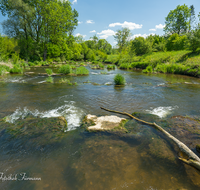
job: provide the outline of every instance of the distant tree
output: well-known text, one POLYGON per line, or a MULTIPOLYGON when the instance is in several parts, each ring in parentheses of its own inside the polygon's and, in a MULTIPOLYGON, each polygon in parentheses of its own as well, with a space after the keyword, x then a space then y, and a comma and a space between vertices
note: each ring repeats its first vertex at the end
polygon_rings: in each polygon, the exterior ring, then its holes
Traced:
POLYGON ((146 38, 140 37, 136 37, 135 39, 131 41, 131 50, 133 53, 134 51, 136 55, 140 55, 152 52, 152 43, 148 40, 144 39, 146 38))
POLYGON ((100 39, 97 44, 97 49, 107 54, 111 54, 112 48, 112 47, 110 43, 108 43, 108 41, 104 39, 100 39))
POLYGON ((195 12, 194 7, 192 4, 190 7, 190 15, 191 13, 190 18, 190 28, 189 29, 190 31, 194 29, 195 27, 195 22, 196 18, 195 17, 195 12))
POLYGON ((185 4, 180 6, 179 4, 176 8, 176 9, 170 11, 168 15, 165 19, 165 25, 164 30, 166 34, 171 34, 175 33, 179 34, 188 32, 188 31, 190 28, 190 20, 189 20, 191 15, 191 11, 189 7, 185 4))
POLYGON ((198 52, 196 51, 200 50, 200 27, 195 28, 197 29, 192 30, 192 32, 190 32, 188 36, 189 42, 189 49, 193 51, 194 52, 198 52))
POLYGON ((83 36, 81 35, 79 35, 75 37, 75 41, 78 43, 83 43, 84 41, 83 36))
POLYGON ((172 34, 168 39, 166 45, 166 47, 168 51, 177 50, 182 50, 186 49, 187 43, 187 37, 188 36, 184 35, 181 36, 176 33, 172 34))
POLYGON ((78 24, 78 19, 77 21, 78 14, 76 10, 72 10, 71 5, 69 1, 45 0, 0 0, 0 9, 3 14, 8 16, 7 20, 2 23, 5 34, 6 33, 8 36, 18 38, 21 49, 21 55, 27 59, 28 59, 32 56, 37 56, 46 60, 48 53, 48 49, 53 49, 48 47, 50 44, 51 48, 54 43, 61 47, 67 37, 71 36, 73 31, 78 24))
POLYGON ((127 47, 128 42, 130 39, 131 34, 130 29, 126 28, 121 29, 123 30, 117 30, 117 32, 114 36, 114 37, 117 42, 117 44, 119 52, 120 52, 127 47))

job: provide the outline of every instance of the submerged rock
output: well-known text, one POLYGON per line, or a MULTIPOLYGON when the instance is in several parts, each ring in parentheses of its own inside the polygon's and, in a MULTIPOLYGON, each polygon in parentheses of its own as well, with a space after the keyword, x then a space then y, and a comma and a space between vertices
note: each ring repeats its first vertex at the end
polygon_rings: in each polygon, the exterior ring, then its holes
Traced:
POLYGON ((90 115, 90 114, 84 117, 83 123, 87 125, 87 127, 86 127, 88 131, 112 131, 110 130, 119 131, 126 131, 126 127, 125 129, 124 124, 128 121, 124 118, 121 118, 113 115, 111 116, 104 116, 98 117, 94 115, 90 115))
POLYGON ((38 118, 34 117, 30 115, 23 119, 19 119, 13 123, 6 122, 6 118, 0 120, 0 133, 3 133, 2 137, 3 139, 3 135, 9 135, 13 139, 20 139, 30 143, 37 143, 38 145, 42 145, 49 144, 57 142, 63 137, 65 133, 64 133, 67 129, 67 122, 65 118, 64 117, 48 118, 38 118))
POLYGON ((200 144, 199 144, 197 146, 196 144, 196 149, 200 154, 200 144))

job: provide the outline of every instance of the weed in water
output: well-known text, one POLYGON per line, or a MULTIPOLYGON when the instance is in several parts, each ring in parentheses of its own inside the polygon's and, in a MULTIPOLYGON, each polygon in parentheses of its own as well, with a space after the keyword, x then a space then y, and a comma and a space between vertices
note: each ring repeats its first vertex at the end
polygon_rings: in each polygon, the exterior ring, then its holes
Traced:
POLYGON ((118 74, 114 77, 114 81, 115 85, 125 85, 125 81, 126 83, 124 76, 120 74, 118 74))
POLYGON ((46 82, 49 83, 53 83, 53 79, 50 75, 47 79, 46 77, 46 82))
POLYGON ((10 68, 10 73, 18 73, 22 74, 23 72, 23 68, 19 65, 18 64, 14 65, 14 66, 11 70, 10 68))
POLYGON ((49 75, 52 75, 53 73, 52 69, 46 69, 46 73, 49 75))
POLYGON ((111 69, 109 70, 113 69, 114 70, 115 69, 115 65, 108 65, 107 68, 108 70, 111 69))
POLYGON ((89 70, 82 66, 80 68, 79 66, 76 70, 76 75, 88 75, 89 74, 89 70))
POLYGON ((61 73, 65 74, 69 74, 72 73, 72 69, 70 65, 66 64, 68 65, 63 65, 60 67, 58 72, 61 73))

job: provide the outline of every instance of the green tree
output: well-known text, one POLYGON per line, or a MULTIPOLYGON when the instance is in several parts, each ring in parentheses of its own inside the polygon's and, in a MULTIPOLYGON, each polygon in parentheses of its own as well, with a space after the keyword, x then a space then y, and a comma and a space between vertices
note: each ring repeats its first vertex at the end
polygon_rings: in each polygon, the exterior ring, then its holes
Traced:
POLYGON ((185 5, 178 5, 176 8, 176 9, 170 11, 168 15, 165 19, 165 25, 164 30, 166 34, 170 34, 177 33, 177 34, 186 33, 190 28, 190 20, 189 20, 191 15, 191 11, 189 7, 188 6, 184 4, 185 5))
POLYGON ((135 39, 131 41, 130 46, 131 46, 131 50, 133 53, 134 51, 136 55, 140 55, 144 54, 149 53, 152 51, 152 43, 148 40, 147 40, 142 37, 136 37, 135 39))
POLYGON ((187 37, 188 36, 184 35, 181 36, 176 33, 172 34, 168 39, 166 45, 166 47, 168 51, 177 50, 184 50, 186 48, 187 44, 187 37))
POLYGON ((111 54, 112 48, 111 44, 107 42, 108 41, 104 39, 100 39, 97 43, 97 49, 107 54, 111 54))
POLYGON ((193 30, 195 27, 195 22, 196 18, 195 17, 195 12, 194 7, 192 4, 190 7, 190 21, 189 19, 190 23, 190 26, 189 31, 193 30))
POLYGON ((198 26, 197 28, 190 33, 189 33, 188 37, 189 41, 189 49, 193 51, 193 52, 197 52, 200 48, 200 29, 198 26))
POLYGON ((117 44, 119 52, 120 52, 127 47, 128 42, 130 39, 131 33, 129 29, 128 28, 124 28, 121 30, 117 30, 117 32, 114 36, 114 37, 117 42, 117 44))
POLYGON ((27 59, 31 57, 38 57, 45 60, 48 54, 48 46, 53 44, 59 46, 64 43, 65 39, 69 38, 72 34, 73 31, 78 23, 78 19, 77 21, 78 14, 76 10, 72 10, 71 5, 69 1, 45 0, 14 0, 16 1, 8 0, 0 0, 0 9, 3 14, 8 16, 8 20, 3 22, 3 27, 6 34, 19 40, 21 49, 21 56, 27 59))

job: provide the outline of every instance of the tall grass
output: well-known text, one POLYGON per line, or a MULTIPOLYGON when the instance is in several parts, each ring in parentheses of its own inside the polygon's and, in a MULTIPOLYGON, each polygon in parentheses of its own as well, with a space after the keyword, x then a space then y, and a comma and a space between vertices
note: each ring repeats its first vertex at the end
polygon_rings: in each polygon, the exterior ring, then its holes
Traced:
POLYGON ((18 64, 14 65, 14 66, 11 70, 10 68, 10 73, 17 73, 22 74, 23 72, 23 68, 18 64))
POLYGON ((68 63, 67 65, 63 65, 60 67, 58 72, 61 73, 65 74, 69 74, 72 73, 72 69, 70 65, 68 63))
POLYGON ((52 75, 53 73, 52 69, 46 69, 46 73, 49 75, 52 75))
POLYGON ((89 70, 82 66, 80 68, 79 66, 76 70, 76 75, 88 75, 89 74, 89 70))
POLYGON ((118 75, 115 75, 114 80, 115 85, 125 85, 125 81, 126 83, 124 76, 120 74, 116 74, 118 75))

